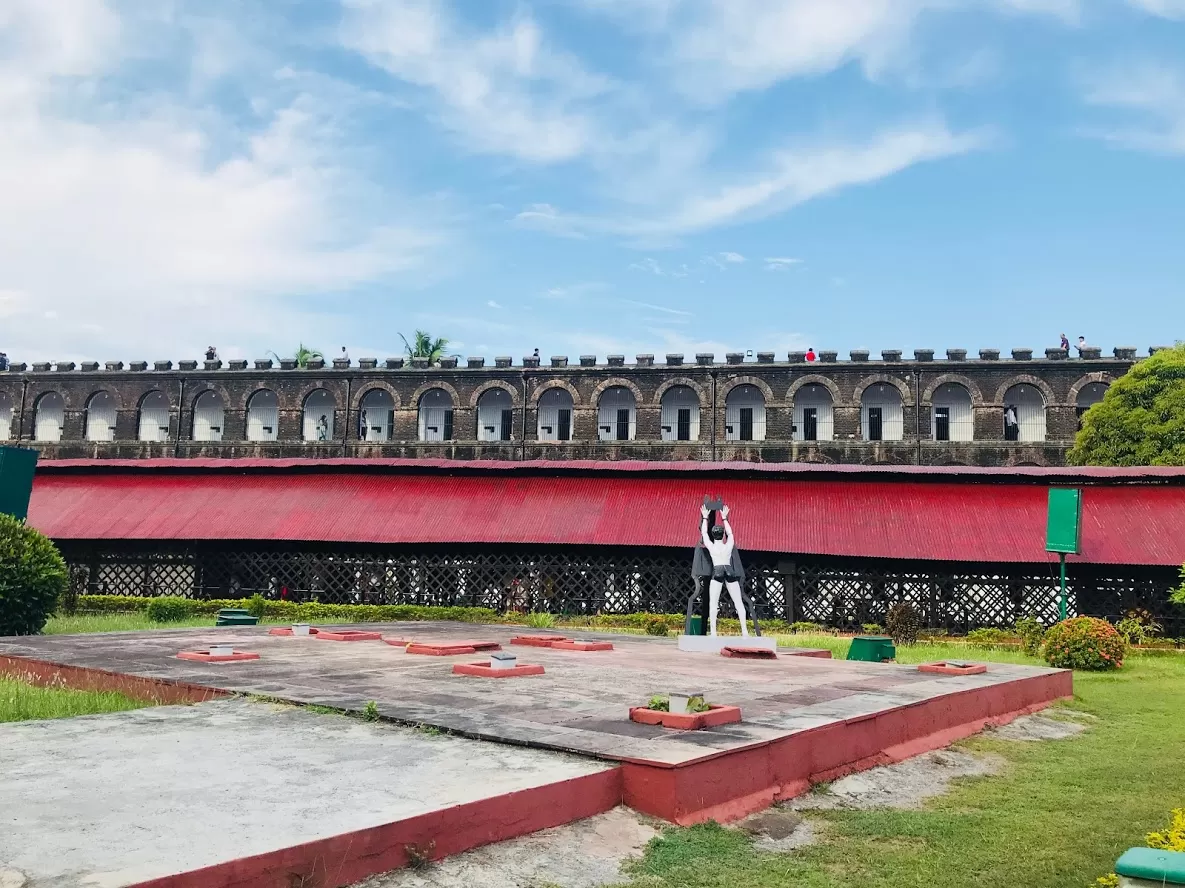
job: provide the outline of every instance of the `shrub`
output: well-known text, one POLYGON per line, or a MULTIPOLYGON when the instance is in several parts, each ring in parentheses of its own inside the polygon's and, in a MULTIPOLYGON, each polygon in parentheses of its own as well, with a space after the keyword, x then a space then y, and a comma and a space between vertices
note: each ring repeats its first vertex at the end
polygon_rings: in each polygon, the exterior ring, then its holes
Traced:
POLYGON ((36 634, 40 632, 68 587, 67 566, 54 544, 40 532, 11 516, 0 514, 0 636, 36 634))
POLYGON ((1185 606, 1185 565, 1183 565, 1180 571, 1180 577, 1183 584, 1170 594, 1170 601, 1179 605, 1185 606))
POLYGON ((545 612, 532 612, 527 615, 525 622, 527 626, 534 628, 553 628, 556 624, 556 617, 552 614, 545 612))
POLYGON ((861 627, 864 634, 869 635, 878 635, 883 634, 884 630, 880 624, 874 623, 864 623, 861 627))
POLYGON ((967 640, 974 645, 983 646, 995 645, 1011 641, 1013 637, 1008 631, 997 628, 986 627, 970 631, 967 635, 967 640))
MULTIPOLYGON (((299 604, 293 602, 265 600, 265 617, 286 622, 380 622, 437 620, 476 623, 498 623, 504 621, 498 613, 488 608, 426 606, 416 605, 344 605, 315 603, 299 604)), ((146 612, 153 601, 163 600, 184 602, 190 616, 207 615, 213 617, 223 608, 247 608, 251 602, 243 599, 225 599, 191 600, 168 595, 160 598, 128 596, 87 595, 79 597, 79 611, 94 613, 119 613, 146 612)))
POLYGON ((949 633, 946 629, 936 628, 929 628, 925 629, 919 629, 918 634, 918 639, 930 641, 942 639, 947 637, 949 633))
POLYGON ((1130 610, 1124 618, 1116 623, 1116 629, 1130 645, 1143 645, 1153 638, 1160 634, 1163 628, 1147 610, 1130 610))
POLYGON ((886 630, 896 644, 911 645, 916 644, 921 622, 920 616, 917 610, 912 604, 900 602, 891 606, 886 614, 885 623, 886 630))
POLYGON ((261 620, 265 618, 267 611, 267 602, 262 595, 257 593, 250 598, 247 603, 245 609, 251 614, 261 620))
POLYGON ((647 635, 659 637, 666 637, 669 633, 669 626, 666 620, 661 617, 653 617, 645 621, 644 628, 647 635))
POLYGON ((151 599, 145 610, 146 615, 153 621, 163 623, 180 621, 192 615, 193 611, 191 602, 187 599, 176 597, 160 597, 151 599))
POLYGON ((822 632, 824 628, 821 624, 815 622, 805 621, 798 621, 791 624, 790 628, 793 633, 804 633, 809 634, 822 632))
POLYGON ((1031 656, 1039 655, 1041 647, 1045 634, 1045 626, 1031 615, 1017 621, 1015 625, 1015 631, 1021 642, 1022 651, 1031 656))
POLYGON ((1044 658, 1053 667, 1100 671, 1116 669, 1122 667, 1127 645, 1123 638, 1108 621, 1090 617, 1075 617, 1059 623, 1049 629, 1044 638, 1044 658))

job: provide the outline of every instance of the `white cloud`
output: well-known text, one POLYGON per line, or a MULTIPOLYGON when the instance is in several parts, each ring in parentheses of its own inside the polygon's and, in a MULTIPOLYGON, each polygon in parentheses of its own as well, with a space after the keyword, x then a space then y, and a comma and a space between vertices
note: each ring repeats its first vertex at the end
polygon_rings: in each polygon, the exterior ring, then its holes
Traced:
POLYGON ((501 309, 504 307, 494 300, 490 300, 486 302, 488 307, 494 309, 501 309))
POLYGON ((1090 104, 1123 112, 1138 119, 1139 123, 1125 123, 1093 128, 1090 133, 1099 138, 1133 149, 1154 153, 1185 154, 1185 67, 1151 60, 1141 60, 1115 66, 1089 78, 1085 99, 1090 104))
POLYGON ((1171 19, 1185 19, 1185 0, 1127 0, 1131 5, 1143 11, 1156 16, 1171 19))
POLYGON ((723 262, 736 264, 743 263, 747 260, 744 256, 738 253, 729 251, 726 251, 719 254, 723 262))
POLYGON ((801 264, 802 260, 798 258, 782 257, 766 257, 764 260, 766 270, 773 271, 784 271, 795 265, 801 264))
POLYGON ((513 217, 512 223, 519 227, 536 229, 563 237, 582 238, 586 235, 580 230, 581 220, 561 213, 556 207, 546 203, 537 203, 528 206, 513 217))
POLYGON ((644 308, 648 310, 680 317, 690 317, 692 312, 684 310, 672 308, 641 301, 626 299, 622 299, 621 302, 638 307, 644 308))
POLYGON ((662 267, 657 261, 650 257, 647 257, 639 261, 629 265, 630 269, 645 271, 652 273, 662 277, 665 273, 662 267))

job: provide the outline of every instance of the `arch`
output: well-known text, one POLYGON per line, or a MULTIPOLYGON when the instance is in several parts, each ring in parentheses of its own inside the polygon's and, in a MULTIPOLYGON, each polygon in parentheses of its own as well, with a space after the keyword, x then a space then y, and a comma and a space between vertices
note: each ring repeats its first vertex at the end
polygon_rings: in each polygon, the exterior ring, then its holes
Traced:
POLYGON ((355 396, 351 408, 357 416, 363 408, 363 402, 372 392, 379 391, 385 392, 388 396, 391 409, 399 409, 402 403, 400 395, 395 387, 381 380, 367 382, 366 388, 361 388, 355 396))
POLYGON ((572 415, 574 407, 574 401, 570 386, 553 385, 537 395, 537 439, 541 441, 570 441, 572 437, 572 415))
POLYGON ((727 403, 727 397, 736 388, 747 385, 754 386, 762 393, 766 406, 770 406, 776 403, 777 399, 773 390, 764 380, 753 376, 737 376, 720 385, 718 392, 718 397, 724 399, 727 403))
POLYGON ((55 391, 49 391, 39 396, 34 405, 34 440, 41 442, 57 442, 61 440, 65 417, 65 401, 62 395, 55 391))
POLYGON ((660 430, 663 441, 694 441, 699 439, 701 398, 703 393, 683 384, 675 384, 665 387, 660 402, 660 430))
POLYGON ((117 420, 117 403, 115 397, 109 392, 105 390, 100 390, 91 394, 87 401, 85 411, 85 440, 92 442, 108 442, 114 440, 117 420))
POLYGON ((1004 406, 1006 392, 1016 386, 1024 384, 1032 386, 1040 390, 1046 405, 1056 404, 1057 400, 1051 388, 1043 379, 1029 374, 1019 374, 1011 377, 1000 385, 995 394, 995 405, 1004 406))
POLYGON ((456 391, 442 385, 430 385, 417 390, 415 397, 418 415, 419 440, 426 442, 449 441, 454 439, 453 419, 456 391))
POLYGON ((1095 372, 1083 376, 1072 385, 1068 394, 1068 403, 1079 406, 1082 391, 1094 385, 1101 384, 1108 387, 1116 381, 1115 377, 1105 372, 1095 372))
POLYGON ((516 403, 512 393, 505 386, 493 385, 486 388, 476 400, 477 416, 477 440, 489 442, 513 440, 513 422, 516 403))
POLYGON ((589 399, 589 405, 599 405, 602 396, 609 388, 624 387, 633 393, 636 404, 642 404, 645 400, 639 387, 630 380, 618 377, 612 377, 603 381, 594 388, 589 399))
MULTIPOLYGON (((699 384, 693 380, 683 377, 675 377, 666 380, 657 387, 652 403, 661 407, 667 392, 674 388, 686 388, 691 390, 700 406, 706 409, 709 405, 710 398, 708 392, 699 384)), ((641 403, 641 397, 638 402, 641 403)))
POLYGON ((205 387, 198 389, 194 389, 189 393, 188 408, 191 412, 196 409, 198 400, 202 398, 207 392, 213 392, 219 396, 224 407, 235 400, 230 395, 227 389, 221 385, 207 382, 205 383, 199 383, 205 387))
POLYGON ((828 441, 834 439, 834 409, 835 387, 822 384, 823 377, 818 377, 819 382, 810 382, 791 389, 792 421, 792 441, 828 441))
POLYGON ((6 392, 0 390, 0 441, 8 441, 12 439, 12 425, 14 417, 14 402, 12 397, 6 392))
POLYGON ((521 406, 521 394, 518 389, 506 382, 501 380, 490 380, 480 385, 472 392, 469 402, 469 406, 476 408, 482 397, 489 391, 493 389, 499 389, 506 392, 510 395, 512 406, 521 406))
POLYGON ((391 439, 394 423, 394 413, 397 406, 396 398, 386 386, 374 385, 361 394, 358 404, 358 418, 357 435, 359 440, 369 442, 385 442, 391 439))
POLYGON ((925 399, 931 403, 932 409, 931 437, 937 441, 969 442, 974 440, 974 398, 970 391, 960 382, 952 379, 932 388, 925 399))
POLYGON ((1019 382, 1010 387, 1003 392, 1004 411, 1004 426, 1003 431, 1005 440, 1024 442, 1042 442, 1046 440, 1046 411, 1048 402, 1041 389, 1029 383, 1019 382))
POLYGON ((278 440, 279 412, 279 400, 277 394, 270 389, 262 388, 252 392, 247 401, 247 440, 251 442, 269 442, 278 440))
POLYGON ((539 404, 544 394, 556 389, 562 389, 568 393, 572 406, 579 406, 582 402, 581 396, 575 386, 563 379, 551 379, 541 383, 531 394, 529 402, 532 406, 539 404))
POLYGON ((409 404, 414 404, 419 406, 421 400, 425 394, 433 390, 439 390, 444 392, 448 395, 450 403, 450 407, 457 407, 461 402, 459 396, 455 388, 451 385, 445 382, 427 382, 422 384, 414 391, 412 396, 409 400, 409 404))
POLYGON ((598 439, 605 442, 634 440, 636 436, 637 386, 618 385, 605 387, 598 386, 599 394, 596 402, 598 411, 598 439))
POLYGON ((195 396, 192 417, 192 437, 194 441, 216 442, 223 440, 226 401, 220 393, 212 389, 208 389, 195 396))
POLYGON ((1078 426, 1080 430, 1083 416, 1093 405, 1101 402, 1110 386, 1108 382, 1101 381, 1089 382, 1077 388, 1074 401, 1075 411, 1078 426))
POLYGON ((326 389, 318 387, 307 393, 302 402, 302 439, 307 442, 326 442, 334 440, 334 433, 336 402, 334 395, 326 389))
POLYGON ((787 390, 786 403, 792 404, 799 390, 808 385, 818 385, 823 387, 830 393, 833 404, 843 403, 840 390, 835 382, 827 376, 816 374, 807 374, 796 379, 787 390))
POLYGON ((138 405, 138 437, 140 441, 149 442, 164 442, 168 440, 170 421, 170 405, 168 397, 162 390, 151 390, 142 396, 138 405))
POLYGON ((753 382, 730 386, 725 396, 725 437, 727 441, 764 441, 766 436, 766 409, 769 387, 762 388, 753 382))
POLYGON ((913 394, 910 386, 902 380, 887 374, 875 374, 864 378, 857 384, 853 396, 853 401, 858 404, 862 404, 865 392, 874 386, 891 386, 897 389, 901 402, 905 406, 913 406, 913 394))
POLYGON ((904 437, 903 397, 900 389, 891 383, 891 379, 886 378, 885 382, 873 382, 860 389, 861 430, 863 441, 901 441, 904 437))
POLYGON ((982 392, 978 384, 969 377, 962 374, 952 373, 946 373, 935 377, 924 391, 922 397, 922 404, 932 403, 935 391, 944 385, 953 384, 961 385, 968 393, 974 407, 984 407, 985 403, 982 392))

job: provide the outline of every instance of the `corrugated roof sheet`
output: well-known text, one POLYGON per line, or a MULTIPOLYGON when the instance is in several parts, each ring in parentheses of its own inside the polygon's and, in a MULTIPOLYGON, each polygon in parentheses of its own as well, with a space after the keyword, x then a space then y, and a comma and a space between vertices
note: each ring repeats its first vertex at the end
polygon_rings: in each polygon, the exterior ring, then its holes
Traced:
MULTIPOLYGON (((426 468, 421 460, 401 471, 387 460, 368 468, 352 460, 338 467, 318 461, 316 470, 269 460, 262 466, 184 460, 149 468, 141 461, 125 467, 106 462, 89 466, 45 464, 36 477, 28 521, 55 539, 339 541, 396 544, 500 543, 688 547, 695 544, 699 505, 705 493, 725 496, 741 548, 782 553, 984 562, 1044 562, 1053 559, 1044 550, 1047 483, 975 473, 975 481, 931 472, 928 481, 908 472, 875 475, 856 472, 707 473, 693 468, 641 472, 612 462, 607 472, 554 464, 509 473, 496 464, 481 464, 484 471, 458 472, 456 463, 426 468)), ((1145 485, 1137 481, 1084 487, 1083 562, 1178 566, 1185 561, 1185 485, 1145 485)))

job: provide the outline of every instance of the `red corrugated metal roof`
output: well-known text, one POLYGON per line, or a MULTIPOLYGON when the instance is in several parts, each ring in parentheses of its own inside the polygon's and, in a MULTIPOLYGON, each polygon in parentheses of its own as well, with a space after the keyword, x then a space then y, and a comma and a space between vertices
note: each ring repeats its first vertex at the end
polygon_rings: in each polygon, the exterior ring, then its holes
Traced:
MULTIPOLYGON (((149 470, 141 461, 123 469, 109 462, 62 471, 46 463, 36 477, 28 521, 56 539, 347 541, 396 544, 499 543, 689 547, 694 544, 699 505, 705 493, 722 494, 734 511, 733 522, 741 549, 786 553, 961 561, 1043 562, 1047 486, 1025 479, 990 478, 994 483, 967 483, 966 477, 924 480, 898 470, 892 479, 853 473, 773 473, 731 477, 665 467, 658 471, 587 471, 568 466, 507 473, 497 464, 483 464, 484 471, 458 473, 453 463, 428 472, 420 460, 405 471, 391 471, 389 461, 367 470, 356 461, 302 473, 267 460, 266 471, 238 471, 224 460, 210 467, 187 460, 149 470)), ((1153 565, 1185 563, 1185 486, 1112 483, 1084 488, 1083 562, 1153 565)))

